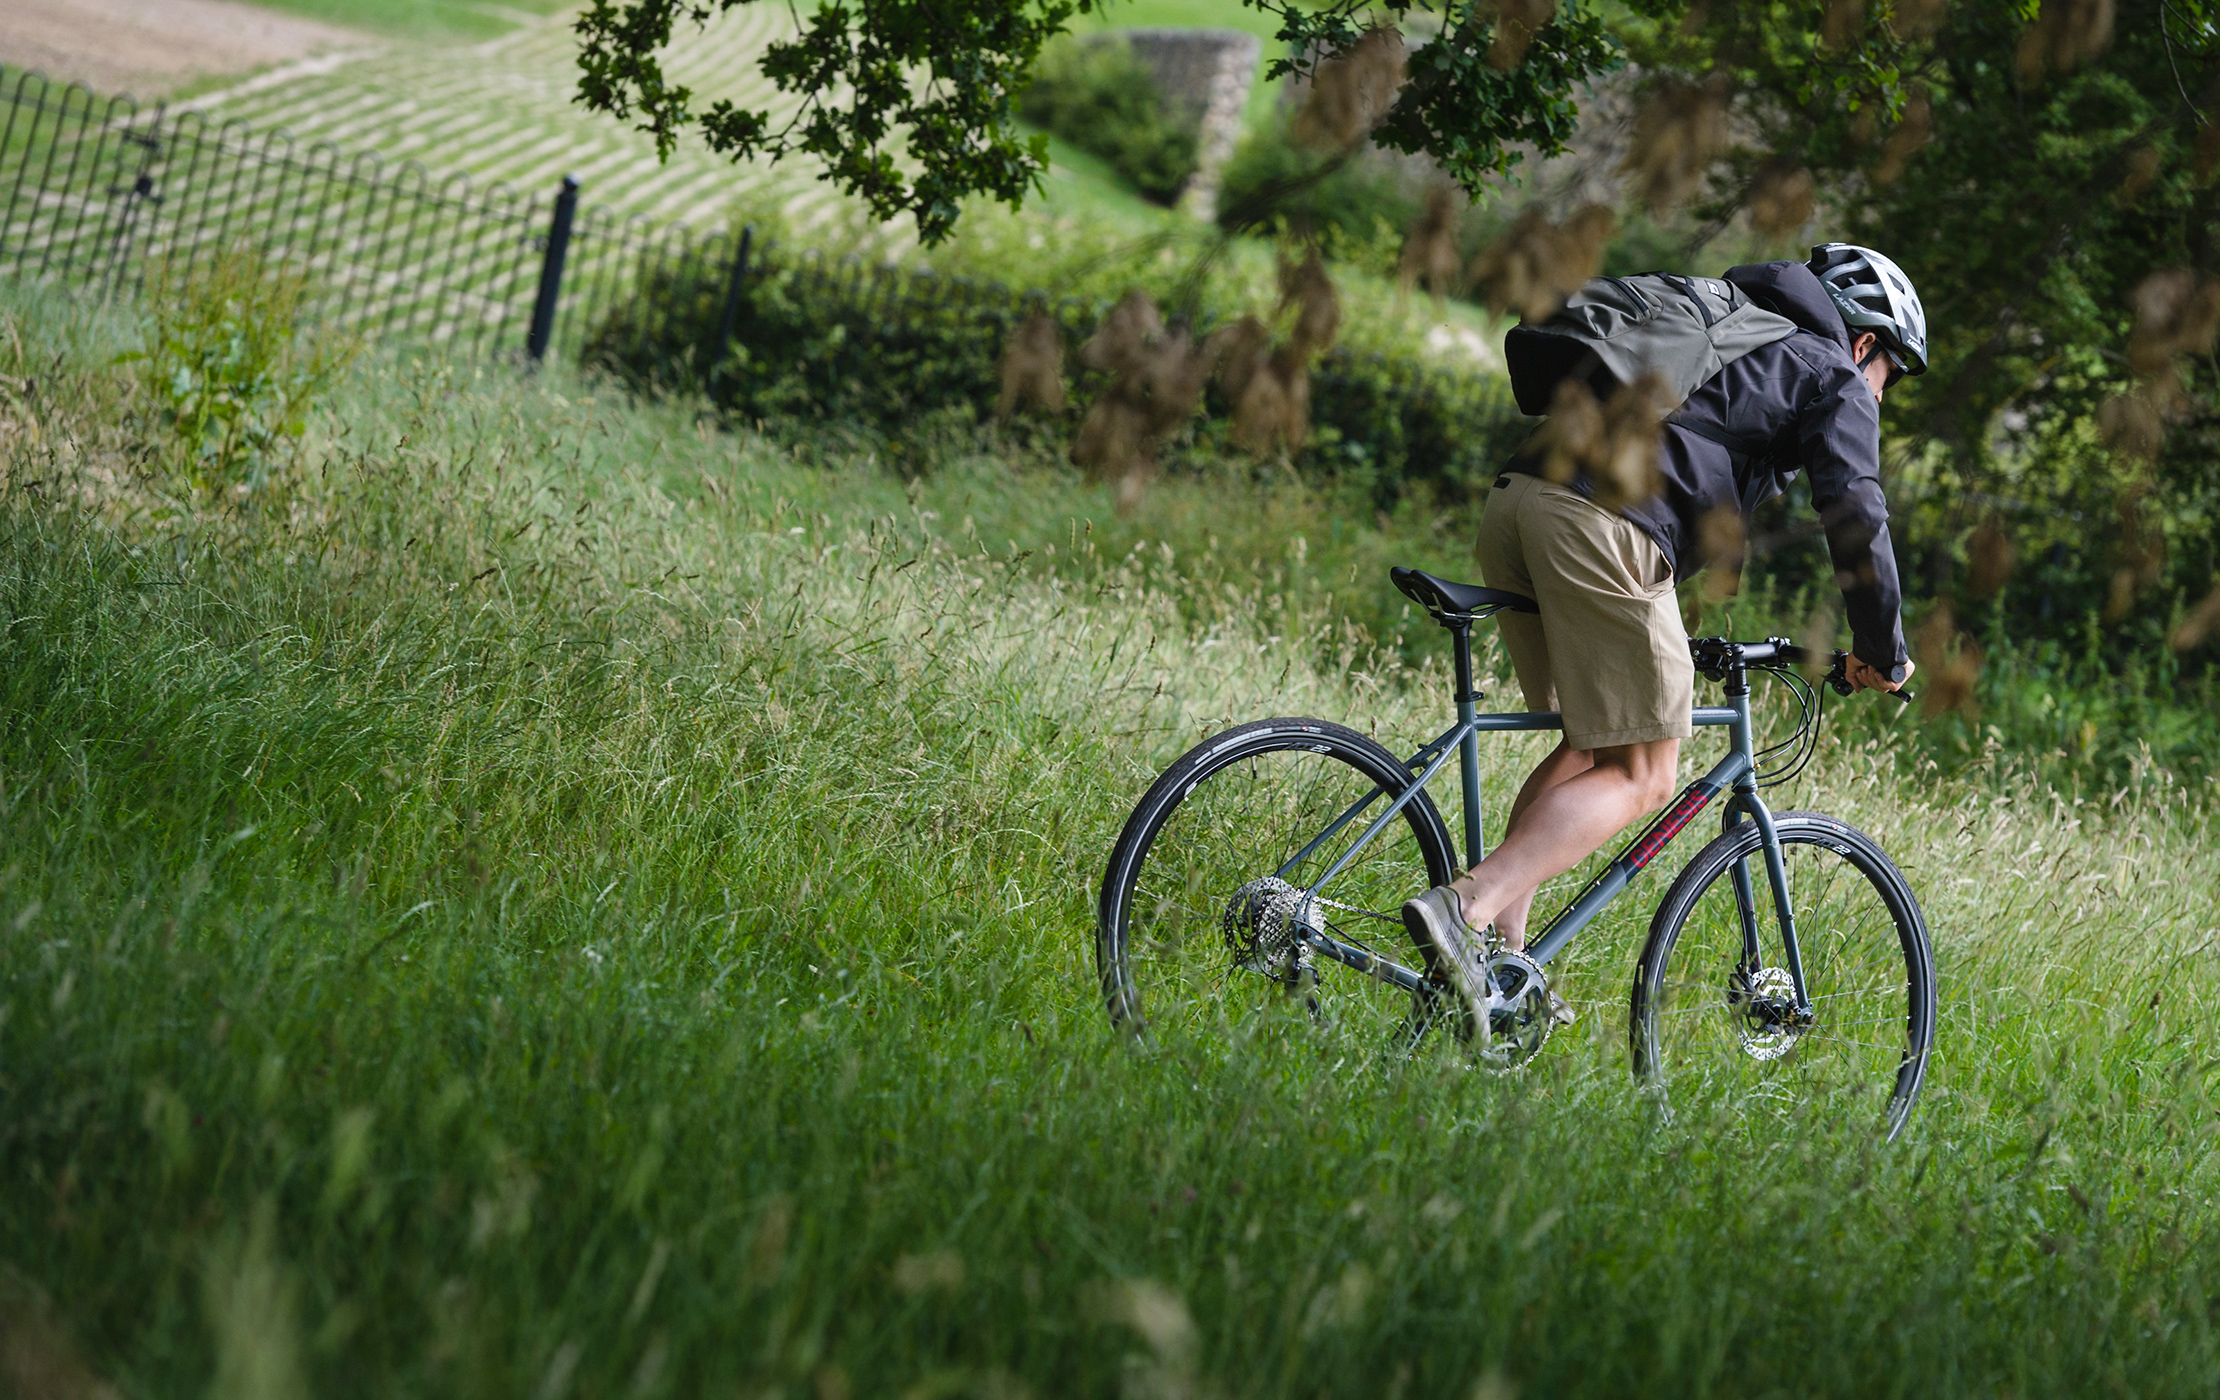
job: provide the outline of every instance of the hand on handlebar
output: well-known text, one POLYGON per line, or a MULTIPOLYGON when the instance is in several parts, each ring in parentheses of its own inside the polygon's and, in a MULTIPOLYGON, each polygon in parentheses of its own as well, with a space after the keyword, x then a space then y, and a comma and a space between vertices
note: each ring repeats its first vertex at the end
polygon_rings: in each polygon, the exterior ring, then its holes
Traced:
MULTIPOLYGON (((1853 654, 1845 654, 1841 662, 1843 676, 1851 693, 1860 690, 1872 690, 1895 695, 1900 699, 1909 699, 1908 695, 1902 693, 1903 681, 1892 681, 1882 672, 1864 662, 1853 654)), ((1907 660, 1905 664, 1905 681, 1916 671, 1916 663, 1907 660)))

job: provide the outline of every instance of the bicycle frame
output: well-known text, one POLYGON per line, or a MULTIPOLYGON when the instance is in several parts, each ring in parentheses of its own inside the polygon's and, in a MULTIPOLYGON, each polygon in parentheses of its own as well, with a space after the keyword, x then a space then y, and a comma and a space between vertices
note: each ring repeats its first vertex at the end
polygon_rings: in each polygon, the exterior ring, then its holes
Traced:
MULTIPOLYGON (((1729 829, 1746 819, 1757 822, 1785 956, 1799 1012, 1811 1011, 1781 848, 1770 810, 1758 795, 1748 676, 1739 668, 1727 677, 1727 705, 1695 707, 1691 720, 1697 728, 1727 728, 1730 750, 1705 774, 1689 785, 1560 912, 1525 952, 1537 964, 1546 965, 1581 933, 1685 827, 1722 792, 1733 789, 1722 823, 1729 829)), ((1405 761, 1418 775, 1305 892, 1316 895, 1426 787, 1455 751, 1460 758, 1467 865, 1477 864, 1485 854, 1480 796, 1478 736, 1482 733, 1562 730, 1558 712, 1478 713, 1479 696, 1469 681, 1469 651, 1459 635, 1459 721, 1405 761)), ((1427 991, 1427 976, 1317 930, 1302 935, 1317 954, 1415 993, 1427 991)), ((1745 967, 1762 967, 1753 885, 1745 862, 1738 862, 1732 874, 1742 923, 1745 967)), ((1281 879, 1365 813, 1384 793, 1375 787, 1280 868, 1281 879)))

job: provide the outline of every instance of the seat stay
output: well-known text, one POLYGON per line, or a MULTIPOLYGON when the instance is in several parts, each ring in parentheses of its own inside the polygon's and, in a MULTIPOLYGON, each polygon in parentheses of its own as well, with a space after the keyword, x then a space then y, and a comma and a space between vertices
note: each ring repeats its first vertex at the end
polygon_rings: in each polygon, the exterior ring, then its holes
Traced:
POLYGON ((1421 792, 1445 763, 1459 741, 1469 732, 1470 721, 1461 721, 1438 741, 1441 747, 1425 768, 1366 829, 1350 846, 1341 853, 1324 873, 1303 892, 1314 897, 1336 876, 1421 792))

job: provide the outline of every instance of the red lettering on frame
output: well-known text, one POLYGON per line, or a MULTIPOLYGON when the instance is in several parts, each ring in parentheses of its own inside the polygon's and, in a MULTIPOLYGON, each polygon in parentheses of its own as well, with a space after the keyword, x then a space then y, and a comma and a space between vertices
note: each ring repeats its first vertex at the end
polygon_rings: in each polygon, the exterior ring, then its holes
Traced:
POLYGON ((1684 793, 1653 828, 1629 853, 1627 858, 1631 868, 1638 871, 1647 865, 1706 805, 1716 791, 1694 785, 1684 793))

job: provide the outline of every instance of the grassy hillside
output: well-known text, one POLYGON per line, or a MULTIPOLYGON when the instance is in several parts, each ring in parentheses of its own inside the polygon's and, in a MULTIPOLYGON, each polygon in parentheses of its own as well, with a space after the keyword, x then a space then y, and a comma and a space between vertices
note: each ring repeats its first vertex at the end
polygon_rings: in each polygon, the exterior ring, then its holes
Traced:
MULTIPOLYGON (((2086 804, 2003 774, 1895 776, 1901 726, 1844 733, 1790 798, 1861 823, 1895 852, 1925 898, 1943 976, 1943 1020, 1928 1097, 1902 1143, 1808 1100, 1690 1102, 1668 1121, 1627 1081, 1621 1017, 1640 902, 1627 902, 1568 961, 1565 986, 1582 1019, 1520 1077, 1475 1074, 1444 1044, 1403 1060, 1292 1012, 1226 1038, 1140 1049, 1113 1039, 1096 1004, 1087 930, 1102 856, 1135 796, 1164 761, 1229 718, 1310 711, 1409 741, 1443 721, 1439 667, 1411 670, 1351 628, 1347 600, 1379 597, 1387 555, 1454 567, 1464 542, 1403 524, 1329 532, 1325 504, 1290 487, 1170 483, 1126 522, 1070 476, 978 458, 906 484, 831 447, 810 461, 555 377, 369 363, 320 407, 307 452, 254 496, 205 499, 175 488, 166 434, 116 354, 136 328, 16 291, 0 302, 0 840, 0 1313, 14 1370, 137 1395, 1709 1395, 1744 1387, 1812 1395, 2210 1394, 2220 1376, 2211 1046, 2220 1005, 2211 820, 2157 777, 2086 804)), ((1525 751, 1491 745, 1489 798, 1505 799, 1525 751)))

